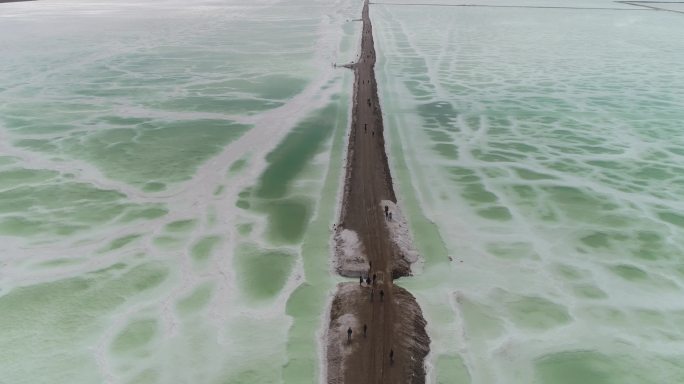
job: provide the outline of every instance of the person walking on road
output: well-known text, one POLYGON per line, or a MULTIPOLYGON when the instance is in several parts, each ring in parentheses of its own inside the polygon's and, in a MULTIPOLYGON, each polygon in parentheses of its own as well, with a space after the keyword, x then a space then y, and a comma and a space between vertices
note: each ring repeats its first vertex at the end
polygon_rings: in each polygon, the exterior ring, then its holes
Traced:
POLYGON ((381 289, 380 292, 380 298, 381 302, 383 302, 384 294, 384 290, 381 289))
POLYGON ((359 285, 362 286, 364 279, 363 281, 363 277, 361 274, 359 277, 359 285))
POLYGON ((367 335, 367 326, 365 323, 363 327, 363 333, 365 339, 367 335))
POLYGON ((393 349, 391 349, 389 354, 390 360, 390 365, 393 365, 394 361, 394 354, 393 349))
POLYGON ((350 326, 347 331, 348 339, 348 343, 352 342, 351 341, 352 332, 353 332, 350 326))

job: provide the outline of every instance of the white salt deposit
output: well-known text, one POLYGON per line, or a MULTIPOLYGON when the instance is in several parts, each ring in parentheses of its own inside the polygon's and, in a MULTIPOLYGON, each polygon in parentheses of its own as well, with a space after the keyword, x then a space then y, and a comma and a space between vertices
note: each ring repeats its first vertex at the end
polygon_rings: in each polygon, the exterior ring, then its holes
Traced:
POLYGON ((396 246, 402 257, 410 263, 412 273, 419 273, 422 268, 422 260, 418 251, 414 248, 409 226, 406 219, 398 205, 391 201, 387 200, 382 200, 380 205, 382 210, 386 205, 388 208, 388 212, 391 213, 391 220, 389 216, 385 222, 389 231, 392 243, 396 246))
MULTIPOLYGON (((341 100, 351 89, 342 80, 350 74, 330 67, 332 61, 347 62, 353 54, 356 25, 346 21, 358 13, 358 5, 347 0, 326 2, 315 7, 289 0, 200 2, 49 1, 2 4, 0 44, 3 48, 0 78, 0 185, 4 205, 14 205, 12 189, 32 187, 33 207, 19 212, 0 212, 0 228, 0 345, 0 381, 46 383, 57 377, 69 383, 168 382, 301 382, 302 378, 282 375, 288 360, 289 339, 306 307, 287 313, 291 300, 304 284, 315 285, 304 261, 302 242, 275 246, 267 236, 270 218, 262 212, 235 206, 243 191, 255 185, 269 162, 264 158, 312 111, 341 100), (112 162, 127 153, 131 159, 140 155, 140 136, 165 124, 194 121, 198 127, 211 120, 249 124, 251 129, 220 148, 187 175, 154 191, 110 175, 112 168, 122 176, 138 167, 111 168, 112 162), (282 251, 294 259, 281 284, 272 291, 260 291, 264 282, 248 280, 260 274, 237 268, 240 244, 248 243, 263 252, 282 251), (129 284, 121 278, 139 266, 155 265, 151 278, 129 284), (146 204, 159 206, 160 215, 125 221, 127 212, 146 204), (99 134, 104 138, 100 156, 86 157, 99 134), (88 224, 70 234, 64 215, 88 224), (55 292, 55 307, 43 305, 44 296, 55 292), (56 192, 41 202, 36 193, 49 188, 56 192), (45 146, 18 145, 21 141, 50 143, 45 146), (52 175, 45 180, 33 180, 38 171, 52 175), (68 196, 75 196, 73 205, 58 204, 68 196), (193 100, 197 103, 166 104, 171 100, 193 100), (68 152, 64 142, 79 136, 68 152), (83 209, 80 201, 102 203, 83 209), (169 223, 189 221, 174 231, 169 223), (106 213, 114 217, 107 222, 96 221, 106 213), (227 170, 241 160, 240 171, 227 170)), ((287 192, 307 199, 312 218, 318 216, 322 186, 332 146, 328 141, 287 192)), ((191 158, 206 152, 190 150, 186 144, 199 139, 190 125, 183 136, 158 151, 191 158)), ((314 356, 318 353, 315 335, 299 338, 294 348, 314 356)), ((324 291, 332 284, 330 276, 316 273, 315 281, 324 291)), ((178 170, 161 161, 157 171, 161 177, 178 170)), ((309 380, 316 375, 313 371, 301 373, 309 380)), ((262 274, 284 274, 278 268, 262 274)), ((327 312, 322 304, 315 311, 327 312)))
POLYGON ((598 0, 571 2, 583 9, 541 8, 537 6, 567 6, 568 1, 477 1, 467 3, 507 7, 457 7, 378 4, 371 10, 378 53, 377 76, 382 99, 394 179, 417 246, 425 260, 422 274, 399 282, 416 296, 426 317, 431 343, 430 382, 515 383, 571 383, 568 371, 595 383, 661 383, 684 375, 682 366, 684 329, 672 325, 681 322, 684 275, 679 267, 684 249, 682 141, 684 82, 668 75, 683 59, 684 49, 682 15, 598 0))
POLYGON ((333 240, 335 244, 335 256, 332 263, 334 269, 344 276, 351 277, 357 277, 364 274, 370 268, 364 253, 364 247, 355 231, 348 229, 343 229, 337 228, 334 235, 333 240))

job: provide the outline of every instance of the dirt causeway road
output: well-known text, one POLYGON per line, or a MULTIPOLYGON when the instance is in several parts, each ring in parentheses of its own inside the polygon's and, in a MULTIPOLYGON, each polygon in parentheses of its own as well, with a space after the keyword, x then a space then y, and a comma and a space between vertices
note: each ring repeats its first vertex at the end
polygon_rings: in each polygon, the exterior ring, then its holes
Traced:
POLYGON ((366 0, 362 12, 362 37, 360 58, 352 67, 355 73, 353 108, 347 158, 347 170, 339 226, 357 233, 369 263, 369 271, 364 277, 377 275, 377 283, 360 285, 358 281, 340 284, 332 303, 328 345, 328 383, 376 384, 381 383, 425 383, 424 360, 429 343, 422 314, 412 295, 405 290, 393 284, 393 278, 410 275, 410 266, 391 241, 381 200, 396 201, 384 143, 382 114, 380 108, 374 71, 376 59, 368 4, 366 0), (347 330, 350 325, 353 331, 351 341, 347 341, 347 330), (363 324, 367 325, 367 336, 363 335, 363 324))

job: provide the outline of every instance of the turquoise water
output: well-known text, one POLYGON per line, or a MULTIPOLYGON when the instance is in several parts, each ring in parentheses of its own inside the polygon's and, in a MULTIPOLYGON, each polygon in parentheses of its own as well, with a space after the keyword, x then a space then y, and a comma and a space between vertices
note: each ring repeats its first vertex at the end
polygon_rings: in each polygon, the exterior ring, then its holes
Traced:
MULTIPOLYGON (((412 227, 414 238, 426 261, 422 275, 401 282, 416 295, 426 314, 432 345, 428 361, 431 383, 657 383, 684 381, 683 274, 684 229, 682 169, 684 81, 676 73, 684 55, 682 15, 668 12, 583 9, 448 7, 405 5, 373 5, 372 14, 379 56, 378 75, 385 117, 389 131, 391 160, 397 179, 400 198, 412 227)), ((588 8, 630 8, 626 4, 584 0, 570 5, 588 8)), ((518 5, 547 6, 569 5, 560 1, 525 1, 518 5)), ((517 5, 506 1, 479 2, 475 5, 517 5)))
MULTIPOLYGON (((296 383, 320 381, 321 337, 330 293, 337 280, 329 271, 329 228, 335 220, 351 94, 351 73, 331 66, 353 60, 358 42, 360 1, 174 2, 47 1, 1 5, 0 27, 0 303, 0 383, 296 383)), ((684 278, 683 156, 684 84, 677 71, 684 57, 682 14, 649 11, 601 0, 572 2, 583 9, 400 6, 375 4, 371 7, 379 61, 377 71, 387 128, 391 167, 416 245, 426 259, 421 274, 399 282, 415 294, 426 315, 432 343, 427 363, 430 383, 675 383, 684 381, 684 308, 681 300, 684 278)), ((566 6, 561 0, 487 1, 475 5, 566 6)))
POLYGON ((348 1, 173 2, 47 1, 1 5, 0 33, 0 193, 0 383, 314 383, 321 374, 319 341, 329 294, 335 282, 328 269, 328 230, 334 221, 351 95, 351 72, 333 68, 332 63, 353 60, 359 28, 350 20, 358 14, 361 3, 348 1))

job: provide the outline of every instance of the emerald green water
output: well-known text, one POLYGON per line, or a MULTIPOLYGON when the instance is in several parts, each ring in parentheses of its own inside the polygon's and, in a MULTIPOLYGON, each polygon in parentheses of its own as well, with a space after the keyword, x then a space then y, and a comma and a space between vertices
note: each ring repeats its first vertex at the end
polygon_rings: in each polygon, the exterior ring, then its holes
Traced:
MULTIPOLYGON (((0 324, 2 328, 0 339, 4 347, 0 353, 3 363, 3 379, 12 382, 26 382, 26 372, 19 367, 34 367, 36 375, 47 376, 52 380, 67 382, 90 382, 98 380, 97 365, 87 348, 96 340, 107 317, 112 315, 126 300, 139 301, 161 292, 167 282, 168 268, 158 263, 145 263, 121 273, 114 269, 96 271, 80 276, 37 285, 14 289, 0 298, 0 324), (40 330, 50 330, 42 338, 40 330), (63 348, 66 344, 72 348, 63 348)), ((149 332, 148 325, 142 328, 133 325, 111 345, 115 351, 125 350, 130 342, 132 332, 149 332)), ((132 344, 144 342, 135 338, 132 344)))
POLYGON ((152 0, 141 3, 49 1, 3 4, 0 25, 0 172, 0 383, 315 383, 321 373, 321 336, 328 296, 335 282, 329 271, 329 229, 335 219, 345 135, 348 124, 352 73, 330 65, 353 60, 360 25, 351 21, 360 9, 360 1, 316 2, 296 0, 250 3, 232 1, 179 3, 168 0, 152 0))
POLYGON ((373 5, 372 12, 379 61, 377 71, 389 139, 390 157, 401 203, 409 219, 415 243, 426 261, 421 273, 399 283, 415 294, 425 314, 432 343, 428 361, 429 381, 440 383, 654 383, 681 381, 684 377, 680 299, 684 285, 680 266, 684 244, 681 215, 681 127, 684 83, 672 74, 682 59, 681 14, 596 8, 632 9, 631 5, 600 1, 565 2, 549 0, 510 2, 482 0, 472 4, 507 7, 442 7, 423 5, 373 5), (570 5, 581 9, 543 8, 570 5))
MULTIPOLYGON (((360 2, 287 0, 270 3, 204 2, 189 4, 158 0, 135 4, 46 0, 2 5, 0 24, 0 101, 0 381, 15 383, 301 383, 321 381, 321 339, 329 296, 338 279, 329 272, 329 234, 336 215, 351 94, 351 73, 331 66, 353 60, 358 44, 360 2)), ((504 7, 437 7, 372 4, 371 9, 379 61, 377 70, 393 177, 416 244, 426 262, 416 276, 398 282, 415 294, 426 316, 432 344, 427 363, 429 383, 674 383, 684 381, 684 311, 680 299, 684 285, 684 234, 681 120, 684 85, 676 71, 682 60, 681 15, 668 12, 504 7)), ((475 1, 475 5, 566 6, 560 0, 526 0, 520 4, 494 0, 475 1)), ((581 0, 571 6, 631 9, 632 5, 596 0, 581 0)))

